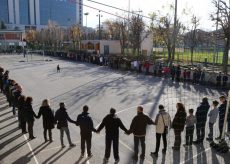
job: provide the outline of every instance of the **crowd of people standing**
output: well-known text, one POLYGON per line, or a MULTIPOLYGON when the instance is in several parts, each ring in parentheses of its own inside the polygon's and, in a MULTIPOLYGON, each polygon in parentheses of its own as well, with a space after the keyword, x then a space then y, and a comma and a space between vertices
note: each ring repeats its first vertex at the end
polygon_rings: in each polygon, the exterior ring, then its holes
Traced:
MULTIPOLYGON (((68 122, 72 123, 80 127, 81 143, 81 156, 83 159, 85 152, 85 144, 87 151, 87 157, 90 158, 93 156, 91 149, 92 132, 99 133, 105 126, 105 150, 104 161, 108 161, 110 157, 111 145, 113 144, 114 159, 117 164, 120 160, 119 153, 119 129, 121 129, 128 135, 133 134, 134 138, 134 151, 133 160, 137 161, 139 157, 143 160, 145 159, 146 149, 145 139, 146 137, 146 129, 148 125, 155 125, 156 131, 156 146, 155 151, 150 153, 152 157, 158 157, 161 137, 164 145, 161 153, 166 154, 167 150, 167 135, 170 129, 174 130, 175 140, 172 149, 176 151, 180 150, 181 146, 181 140, 182 132, 185 131, 185 140, 184 147, 190 146, 193 144, 203 144, 205 137, 206 120, 209 120, 209 133, 207 136, 207 141, 214 141, 213 126, 216 122, 218 116, 219 114, 219 136, 215 139, 220 139, 223 131, 224 118, 225 116, 227 105, 227 101, 225 96, 219 96, 219 102, 215 99, 210 106, 208 97, 204 97, 198 106, 194 115, 194 109, 190 109, 186 110, 185 106, 181 103, 176 103, 176 114, 172 120, 164 105, 158 105, 158 113, 154 120, 144 113, 144 109, 141 105, 137 107, 137 114, 132 121, 129 129, 125 127, 120 118, 116 115, 116 109, 111 108, 109 114, 105 116, 99 126, 95 128, 89 113, 89 107, 85 105, 81 114, 78 115, 76 121, 70 118, 69 116, 64 102, 60 102, 59 109, 54 112, 48 99, 44 99, 41 104, 38 114, 35 113, 33 109, 33 97, 23 95, 22 87, 14 80, 9 78, 9 71, 0 67, 0 84, 1 92, 5 95, 14 116, 16 116, 17 112, 19 127, 23 134, 29 133, 29 139, 32 140, 36 138, 33 133, 33 129, 35 118, 38 119, 42 116, 43 120, 43 126, 44 142, 53 142, 52 131, 56 126, 60 133, 60 137, 61 147, 64 148, 65 146, 63 139, 65 133, 67 137, 70 147, 76 146, 71 139, 70 131, 68 127, 68 122), (194 130, 196 130, 196 140, 193 141, 194 130), (141 152, 139 156, 139 143, 141 146, 141 152)), ((228 114, 228 132, 230 132, 230 114, 228 114)))

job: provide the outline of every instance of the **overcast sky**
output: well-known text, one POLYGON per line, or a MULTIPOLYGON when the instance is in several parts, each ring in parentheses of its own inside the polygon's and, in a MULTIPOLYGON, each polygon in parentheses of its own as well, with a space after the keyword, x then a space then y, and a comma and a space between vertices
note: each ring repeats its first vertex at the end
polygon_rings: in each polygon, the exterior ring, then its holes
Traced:
MULTIPOLYGON (((188 24, 189 21, 192 14, 194 14, 201 19, 200 26, 201 29, 204 29, 209 30, 214 29, 214 24, 215 23, 210 20, 210 15, 214 10, 212 2, 212 0, 178 0, 178 14, 181 19, 188 24), (181 14, 183 9, 190 9, 191 12, 189 14, 190 16, 183 15, 181 14)), ((142 14, 148 16, 149 13, 156 12, 159 10, 163 13, 167 12, 169 4, 174 4, 175 0, 130 0, 131 5, 130 6, 131 10, 135 11, 139 10, 143 10, 142 14), (165 7, 163 9, 163 6, 167 6, 165 7)), ((87 7, 84 7, 84 13, 89 12, 87 23, 88 27, 95 27, 98 23, 98 17, 95 16, 98 14, 98 11, 87 7)), ((94 0, 94 1, 107 4, 113 6, 124 9, 128 9, 128 0, 94 0)), ((83 3, 90 6, 103 10, 116 14, 116 13, 123 14, 122 11, 117 10, 94 3, 87 0, 83 0, 83 3)), ((102 22, 107 19, 114 19, 115 17, 111 15, 102 12, 103 17, 101 18, 102 22)), ((86 20, 84 15, 84 27, 86 24, 86 20)))

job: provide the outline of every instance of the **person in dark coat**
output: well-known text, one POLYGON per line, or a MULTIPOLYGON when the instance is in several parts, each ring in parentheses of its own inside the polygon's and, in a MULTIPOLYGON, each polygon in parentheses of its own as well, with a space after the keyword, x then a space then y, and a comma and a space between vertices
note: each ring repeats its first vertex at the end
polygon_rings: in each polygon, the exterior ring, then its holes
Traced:
POLYGON ((174 65, 173 65, 170 70, 172 81, 174 81, 176 72, 176 69, 174 65))
POLYGON ((54 127, 55 122, 54 115, 53 111, 51 110, 49 101, 50 100, 46 99, 44 101, 43 99, 42 105, 39 110, 37 117, 39 119, 42 115, 43 119, 43 126, 44 130, 43 133, 45 142, 49 141, 47 139, 47 132, 48 130, 49 140, 50 142, 54 141, 52 139, 52 130, 54 127))
POLYGON ((176 81, 179 82, 180 81, 181 71, 180 65, 179 64, 176 68, 176 81))
POLYGON ((216 83, 217 87, 221 86, 221 80, 222 78, 221 73, 220 71, 216 78, 216 83))
POLYGON ((222 78, 223 83, 223 87, 226 87, 227 85, 228 79, 228 77, 227 73, 225 73, 222 78))
POLYGON ((70 134, 68 126, 68 121, 74 124, 76 124, 76 121, 74 121, 71 119, 66 111, 67 109, 65 108, 65 104, 66 103, 62 102, 59 104, 60 108, 56 111, 55 116, 55 121, 57 121, 57 127, 60 131, 60 137, 62 148, 64 148, 65 147, 63 139, 64 135, 64 131, 66 133, 70 148, 71 147, 77 146, 76 145, 72 143, 70 136, 70 134))
POLYGON ((207 117, 207 115, 209 111, 210 106, 208 102, 208 98, 206 97, 205 96, 202 100, 201 104, 197 107, 197 110, 195 115, 196 117, 196 128, 197 140, 193 142, 196 144, 201 143, 202 143, 205 137, 205 128, 207 117))
POLYGON ((220 96, 219 99, 221 103, 219 107, 218 106, 219 114, 219 130, 220 134, 219 135, 216 139, 221 139, 221 134, 222 136, 224 122, 225 116, 227 105, 227 101, 225 96, 220 96))
POLYGON ((186 114, 184 106, 182 103, 177 103, 176 107, 177 109, 177 111, 172 123, 172 128, 174 129, 175 139, 174 146, 171 148, 174 150, 178 150, 180 149, 181 141, 181 133, 184 129, 186 120, 186 114))
POLYGON ((148 116, 143 113, 143 108, 142 106, 138 106, 137 109, 137 114, 133 119, 131 124, 130 127, 128 134, 129 134, 133 133, 134 137, 134 153, 133 160, 137 161, 138 159, 138 150, 139 142, 141 142, 142 152, 140 156, 140 157, 143 161, 145 157, 145 141, 146 131, 147 125, 153 125, 154 123, 152 119, 148 116))
POLYGON ((119 128, 120 128, 127 133, 128 132, 127 130, 120 119, 121 118, 118 118, 116 114, 116 110, 113 108, 110 109, 110 114, 109 114, 105 117, 104 118, 102 122, 99 126, 97 130, 95 130, 99 133, 105 126, 106 134, 106 144, 104 160, 106 162, 108 161, 110 156, 111 147, 112 141, 113 143, 113 149, 115 161, 116 163, 119 162, 120 158, 119 157, 119 128))
POLYGON ((32 101, 33 101, 32 97, 27 97, 26 99, 25 106, 26 116, 26 120, 28 127, 29 139, 33 140, 33 139, 37 138, 33 135, 34 117, 35 118, 37 117, 34 111, 33 110, 32 105, 32 101))
POLYGON ((91 152, 91 143, 92 135, 92 131, 96 132, 96 128, 95 130, 92 119, 89 115, 88 110, 89 109, 88 106, 85 105, 83 108, 83 112, 82 113, 78 115, 76 123, 77 126, 80 126, 81 142, 81 155, 82 159, 84 157, 85 149, 85 143, 87 146, 87 150, 88 158, 92 157, 93 156, 91 152))
POLYGON ((25 103, 26 97, 23 95, 22 94, 19 98, 18 103, 18 118, 20 127, 22 131, 22 134, 26 134, 27 133, 26 128, 26 114, 25 103))
POLYGON ((57 73, 60 73, 60 67, 61 66, 57 65, 57 73))

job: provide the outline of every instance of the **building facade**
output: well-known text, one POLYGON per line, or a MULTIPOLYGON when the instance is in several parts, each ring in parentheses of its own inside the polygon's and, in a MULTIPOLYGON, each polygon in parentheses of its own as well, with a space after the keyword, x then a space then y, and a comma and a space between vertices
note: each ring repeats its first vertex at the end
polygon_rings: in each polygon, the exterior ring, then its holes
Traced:
POLYGON ((82 0, 1 0, 0 3, 0 20, 1 20, 7 24, 10 24, 18 26, 22 25, 26 25, 41 26, 47 25, 49 19, 50 20, 56 22, 58 25, 63 26, 69 26, 73 24, 78 24, 82 25, 83 20, 83 17, 82 0))

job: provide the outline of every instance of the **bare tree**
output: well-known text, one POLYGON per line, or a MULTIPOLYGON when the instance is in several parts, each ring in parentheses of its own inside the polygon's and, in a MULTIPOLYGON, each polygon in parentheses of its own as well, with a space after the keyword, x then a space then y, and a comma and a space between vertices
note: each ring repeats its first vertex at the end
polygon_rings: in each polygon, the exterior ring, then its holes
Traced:
POLYGON ((191 57, 191 59, 190 59, 192 66, 193 64, 193 56, 194 50, 197 45, 198 41, 198 35, 197 37, 198 31, 198 29, 197 29, 199 25, 200 20, 194 15, 193 15, 191 19, 191 28, 187 34, 185 35, 184 39, 185 45, 188 45, 190 49, 191 57))
POLYGON ((222 66, 223 66, 222 70, 227 73, 228 69, 228 59, 230 40, 230 7, 225 1, 221 0, 214 0, 213 3, 215 7, 216 11, 215 13, 211 14, 211 16, 212 20, 218 23, 221 27, 223 31, 225 42, 224 52, 223 57, 222 66))
POLYGON ((142 32, 143 32, 145 28, 145 24, 140 16, 133 15, 131 18, 129 28, 130 29, 129 40, 131 44, 133 51, 133 53, 134 55, 137 50, 138 56, 139 54, 142 40, 142 32))
POLYGON ((82 35, 80 27, 77 25, 73 25, 70 29, 70 37, 74 45, 74 51, 76 48, 76 43, 78 45, 78 49, 80 49, 80 44, 82 35))

